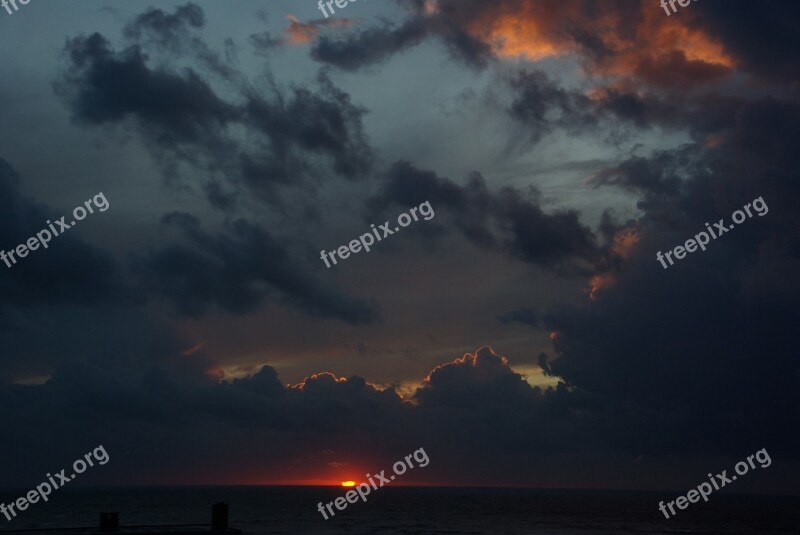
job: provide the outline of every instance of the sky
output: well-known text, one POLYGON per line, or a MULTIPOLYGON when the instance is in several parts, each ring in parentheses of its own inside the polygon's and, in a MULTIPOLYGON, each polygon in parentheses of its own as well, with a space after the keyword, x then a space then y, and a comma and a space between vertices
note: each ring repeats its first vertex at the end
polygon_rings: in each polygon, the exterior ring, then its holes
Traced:
POLYGON ((0 266, 0 404, 5 424, 3 486, 26 487, 102 443, 112 462, 82 477, 80 484, 335 484, 374 472, 422 446, 430 457, 429 467, 404 475, 403 484, 622 489, 682 489, 764 447, 775 466, 736 483, 738 492, 797 495, 800 481, 800 360, 791 331, 800 319, 799 153, 792 145, 800 132, 800 42, 798 3, 704 0, 671 10, 652 0, 363 0, 324 14, 312 0, 137 2, 34 0, 10 15, 0 10, 0 250, 10 251, 99 195, 109 203, 16 263, 0 266), (321 254, 338 248, 427 202, 431 214, 328 268, 321 254), (749 204, 752 214, 701 249, 663 263, 658 258, 749 204))

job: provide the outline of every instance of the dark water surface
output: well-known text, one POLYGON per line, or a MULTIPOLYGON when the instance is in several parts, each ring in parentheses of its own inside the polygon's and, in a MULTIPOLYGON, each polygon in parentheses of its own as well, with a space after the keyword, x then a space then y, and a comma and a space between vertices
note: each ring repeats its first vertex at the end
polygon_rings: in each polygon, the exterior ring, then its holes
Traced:
MULTIPOLYGON (((251 535, 280 534, 471 534, 796 534, 800 533, 800 498, 763 497, 714 494, 707 503, 692 504, 673 518, 666 520, 656 507, 665 494, 641 492, 569 491, 518 489, 381 488, 369 495, 366 503, 350 504, 331 519, 325 521, 317 509, 318 501, 328 502, 344 494, 344 489, 328 487, 216 487, 212 488, 154 488, 90 490, 60 489, 51 494, 49 502, 33 504, 10 523, 0 514, 0 529, 18 529, 96 526, 100 511, 119 511, 121 524, 210 523, 211 504, 221 500, 229 504, 231 525, 251 535)), ((23 494, 0 492, 0 500, 7 504, 23 494)))

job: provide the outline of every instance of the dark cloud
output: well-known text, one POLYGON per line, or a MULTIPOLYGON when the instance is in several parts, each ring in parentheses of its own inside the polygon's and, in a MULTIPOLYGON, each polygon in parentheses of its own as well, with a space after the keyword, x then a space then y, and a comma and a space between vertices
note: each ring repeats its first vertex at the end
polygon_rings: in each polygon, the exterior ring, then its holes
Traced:
MULTIPOLYGON (((181 313, 198 316, 213 306, 238 314, 253 310, 266 299, 276 299, 316 317, 337 318, 353 323, 371 322, 377 318, 376 306, 373 302, 351 297, 316 278, 303 256, 297 257, 286 243, 280 241, 259 226, 240 219, 230 223, 225 232, 216 236, 203 232, 197 219, 190 215, 176 213, 165 217, 164 222, 180 228, 186 241, 165 247, 134 261, 134 279, 107 251, 81 240, 78 228, 72 228, 51 239, 48 248, 40 248, 10 267, 0 264, 0 287, 3 297, 0 313, 0 329, 18 330, 20 310, 49 305, 143 305, 149 295, 164 297, 173 302, 181 313)), ((11 250, 59 218, 52 210, 23 196, 20 191, 20 177, 6 160, 0 159, 0 237, 4 250, 11 250)), ((110 211, 93 217, 111 217, 110 211)), ((88 225, 97 220, 90 218, 82 224, 88 225)))
POLYGON ((647 211, 649 217, 664 222, 696 223, 698 219, 708 218, 708 206, 724 206, 732 211, 737 202, 747 203, 761 193, 782 192, 774 201, 781 202, 789 192, 792 170, 800 161, 785 139, 800 128, 798 120, 799 105, 791 101, 780 101, 773 98, 762 98, 748 102, 740 99, 723 105, 707 114, 685 115, 689 128, 696 127, 702 144, 691 143, 669 151, 657 151, 648 158, 634 157, 600 173, 591 181, 595 184, 612 184, 639 195, 639 207, 647 211), (760 176, 757 183, 753 175, 760 176))
POLYGON ((512 100, 507 111, 510 117, 528 127, 531 140, 537 142, 556 129, 572 135, 604 134, 611 140, 638 135, 638 130, 649 129, 688 132, 694 140, 705 141, 709 137, 734 126, 737 114, 747 102, 744 98, 717 92, 712 90, 690 94, 677 90, 673 93, 655 92, 610 87, 596 88, 591 98, 583 91, 561 87, 541 71, 520 71, 504 81, 509 88, 512 100))
POLYGON ((196 5, 186 5, 170 16, 159 10, 149 10, 126 28, 127 38, 137 41, 118 53, 112 49, 108 39, 99 34, 69 39, 65 48, 66 65, 55 87, 77 121, 87 126, 132 125, 172 179, 194 184, 204 178, 207 182, 198 184, 214 207, 230 211, 244 191, 254 193, 262 201, 281 207, 287 189, 301 188, 311 194, 314 185, 330 175, 352 180, 364 177, 371 166, 372 155, 361 123, 365 110, 352 104, 348 95, 337 88, 323 71, 313 85, 283 91, 271 84, 267 93, 257 91, 227 58, 212 51, 190 31, 202 25, 203 13, 196 5), (210 85, 216 76, 238 99, 224 100, 210 85), (170 67, 176 57, 195 62, 195 67, 170 67), (156 67, 150 67, 151 54, 166 59, 156 67), (171 45, 167 48, 156 46, 162 41, 171 45))
POLYGON ((193 147, 212 147, 219 142, 217 131, 224 129, 228 123, 235 121, 239 112, 237 108, 222 101, 196 72, 188 70, 181 74, 149 69, 146 65, 147 57, 139 47, 132 47, 118 55, 111 49, 108 40, 96 33, 88 37, 80 37, 69 40, 66 46, 71 65, 57 86, 59 91, 71 105, 74 118, 85 124, 96 125, 122 122, 129 118, 137 120, 146 137, 161 148, 188 156, 193 147))
POLYGON ((160 46, 177 48, 190 37, 190 29, 202 28, 205 24, 205 14, 200 7, 191 2, 177 8, 173 14, 167 14, 162 9, 150 8, 138 16, 124 28, 124 34, 128 39, 138 40, 144 37, 150 37, 160 46))
POLYGON ((515 98, 508 111, 513 118, 531 127, 531 138, 535 143, 554 128, 563 128, 573 132, 580 132, 597 124, 598 118, 592 102, 588 97, 577 91, 560 88, 542 72, 538 71, 529 72, 521 71, 509 83, 515 98))
MULTIPOLYGON (((145 256, 134 256, 130 266, 134 272, 124 269, 110 253, 80 239, 79 228, 71 228, 52 238, 47 249, 41 247, 8 268, 0 262, 0 287, 3 297, 0 313, 0 330, 14 328, 14 310, 46 305, 96 305, 111 304, 136 306, 145 304, 148 296, 164 297, 174 304, 181 313, 196 317, 214 306, 234 314, 250 313, 266 299, 276 299, 315 317, 336 318, 353 323, 371 322, 377 318, 377 307, 374 302, 352 297, 317 278, 312 269, 306 265, 306 254, 301 254, 257 225, 241 219, 229 222, 224 232, 215 236, 203 231, 197 218, 185 213, 174 213, 163 217, 163 223, 180 229, 184 241, 160 248, 145 256)), ((11 250, 48 226, 47 222, 59 219, 51 210, 22 196, 19 189, 20 177, 5 160, 0 159, 0 238, 4 250, 11 250)), ((91 218, 82 223, 91 225, 91 218)), ((94 217, 109 217, 104 213, 94 217)))
POLYGON ((484 41, 475 37, 456 24, 445 20, 441 21, 436 21, 433 25, 434 31, 441 39, 453 57, 468 66, 473 68, 480 69, 486 68, 489 64, 493 57, 491 46, 484 41))
POLYGON ((539 393, 538 389, 531 388, 523 378, 508 367, 506 359, 502 358, 488 347, 480 348, 475 354, 467 354, 451 363, 439 366, 430 373, 422 387, 417 390, 413 397, 424 407, 438 407, 442 406, 473 409, 480 408, 484 409, 491 408, 505 411, 523 407, 527 404, 532 403, 539 393))
POLYGON ((244 203, 268 203, 275 215, 308 217, 315 213, 315 187, 330 176, 354 180, 366 176, 373 158, 362 127, 363 109, 354 105, 347 94, 337 88, 323 71, 310 86, 282 90, 270 83, 264 91, 257 90, 235 67, 231 54, 220 55, 208 48, 195 32, 205 24, 205 14, 197 5, 187 4, 170 13, 150 8, 124 28, 129 47, 116 52, 107 38, 97 33, 67 40, 64 65, 55 87, 79 124, 90 127, 129 128, 137 133, 165 171, 170 185, 187 185, 204 193, 210 205, 233 218, 218 236, 201 231, 195 218, 187 214, 173 214, 164 219, 181 230, 185 241, 156 249, 149 255, 139 256, 133 266, 140 295, 164 297, 182 313, 197 317, 214 306, 235 315, 254 311, 265 299, 277 299, 316 317, 336 317, 352 323, 370 322, 377 317, 375 304, 352 297, 316 279, 316 274, 307 266, 308 246, 304 238, 275 237, 247 219, 234 217, 244 203), (183 67, 172 66, 179 58, 183 67))
POLYGON ((315 278, 312 271, 304 267, 301 260, 294 258, 287 246, 256 224, 240 219, 227 223, 226 232, 215 236, 204 231, 198 219, 186 213, 172 213, 163 218, 163 224, 180 229, 184 241, 157 250, 135 261, 135 269, 142 281, 142 286, 174 303, 180 312, 194 316, 205 313, 211 305, 238 315, 251 311, 267 297, 273 297, 291 304, 313 316, 329 318, 334 317, 353 323, 371 322, 377 318, 375 303, 350 297, 315 278))
MULTIPOLYGON (((0 262, 0 302, 3 306, 26 307, 49 304, 95 304, 128 301, 136 301, 123 286, 118 264, 112 256, 100 248, 83 240, 78 227, 66 230, 61 234, 51 238, 47 248, 40 246, 25 257, 8 267, 4 262, 0 262)), ((20 177, 8 162, 0 158, 0 249, 11 251, 45 228, 50 232, 47 222, 57 220, 62 216, 50 208, 23 196, 20 190, 20 177)), ((86 225, 93 224, 90 217, 81 224, 86 225)), ((108 217, 108 212, 93 217, 108 217)), ((75 198, 77 205, 85 199, 75 198)), ((68 225, 72 214, 66 214, 68 225)), ((0 313, 0 329, 3 323, 0 313)))
POLYGON ((638 196, 642 217, 615 227, 615 250, 626 262, 599 262, 593 299, 578 307, 568 307, 543 314, 546 327, 556 333, 553 338, 557 358, 551 361, 552 372, 596 399, 595 405, 614 412, 598 418, 618 435, 618 445, 632 451, 733 452, 732 445, 767 443, 778 453, 794 456, 800 445, 800 433, 786 430, 796 428, 798 413, 785 409, 798 406, 797 384, 800 372, 787 332, 798 319, 795 305, 800 249, 796 204, 800 190, 794 177, 800 161, 785 140, 800 129, 800 106, 770 98, 755 100, 743 106, 720 132, 720 141, 710 146, 689 144, 644 158, 633 158, 596 176, 597 185, 622 187, 638 196), (694 252, 665 271, 656 260, 655 252, 671 250, 722 217, 730 225, 732 212, 759 197, 768 205, 769 213, 753 217, 710 243, 706 251, 694 252))
POLYGON ((547 215, 539 205, 538 192, 532 188, 528 195, 509 187, 493 192, 488 189, 482 176, 475 172, 463 187, 430 171, 419 170, 409 163, 403 161, 392 164, 382 189, 369 203, 370 219, 376 219, 378 213, 385 213, 388 206, 406 207, 429 201, 435 210, 447 211, 449 221, 471 241, 480 247, 500 250, 522 261, 553 269, 576 269, 585 261, 592 259, 598 250, 592 232, 580 222, 575 212, 562 210, 547 215))
MULTIPOLYGON (((371 151, 360 123, 365 110, 352 104, 349 95, 338 89, 325 73, 320 73, 317 81, 320 88, 319 94, 304 88, 294 88, 290 99, 282 99, 281 106, 253 95, 247 105, 247 123, 270 140, 273 154, 266 161, 263 156, 242 158, 248 161, 247 170, 243 172, 249 183, 259 187, 262 181, 269 180, 287 183, 313 161, 318 154, 327 155, 333 163, 333 169, 338 175, 352 179, 364 176, 371 164, 371 151)), ((308 169, 306 173, 314 173, 313 169, 308 169)))
POLYGON ((378 63, 395 54, 418 44, 424 39, 428 31, 428 27, 421 21, 411 19, 397 28, 385 22, 383 26, 369 28, 344 37, 324 35, 320 37, 315 41, 311 51, 311 56, 316 60, 346 70, 355 70, 378 63))
POLYGON ((417 16, 407 19, 398 25, 383 21, 378 25, 363 29, 354 29, 346 33, 322 34, 315 40, 311 50, 311 57, 317 61, 337 67, 344 70, 354 71, 380 63, 419 44, 429 37, 438 37, 453 58, 471 67, 481 69, 487 66, 492 57, 491 46, 471 35, 456 23, 445 18, 432 18, 417 16))

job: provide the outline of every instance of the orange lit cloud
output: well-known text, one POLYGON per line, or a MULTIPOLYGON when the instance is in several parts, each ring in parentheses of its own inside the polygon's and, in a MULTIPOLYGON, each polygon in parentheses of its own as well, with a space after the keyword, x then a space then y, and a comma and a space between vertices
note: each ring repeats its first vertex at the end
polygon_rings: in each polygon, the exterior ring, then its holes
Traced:
POLYGON ((484 41, 491 45, 494 52, 498 55, 508 57, 524 57, 533 61, 556 55, 563 51, 559 44, 546 37, 540 28, 540 24, 535 16, 518 16, 514 14, 503 14, 486 30, 477 25, 473 26, 473 32, 484 41))
POLYGON ((431 16, 435 15, 439 13, 439 5, 437 0, 425 0, 423 7, 423 13, 426 15, 431 16))
POLYGON ((225 379, 225 373, 223 369, 219 366, 213 366, 205 371, 204 374, 208 377, 220 381, 225 379))
MULTIPOLYGON (((629 260, 634 249, 641 237, 635 228, 626 228, 619 231, 615 234, 610 248, 612 255, 622 260, 629 260)), ((590 299, 597 300, 599 291, 606 289, 614 285, 616 278, 612 270, 592 276, 590 280, 590 287, 588 291, 590 299)))
MULTIPOLYGON (((337 377, 333 372, 323 372, 313 374, 299 383, 286 385, 288 389, 305 390, 313 386, 322 387, 348 382, 348 378, 342 377, 337 377)), ((384 391, 392 387, 388 387, 378 384, 364 381, 364 385, 379 392, 384 391)))
POLYGON ((198 351, 204 347, 206 341, 202 341, 194 346, 180 353, 181 356, 190 356, 198 351))
POLYGON ((590 280, 590 284, 589 295, 590 299, 595 300, 597 299, 597 294, 600 290, 605 289, 613 285, 615 279, 611 273, 602 274, 593 276, 590 280))
POLYGON ((624 259, 629 259, 632 251, 635 246, 640 240, 640 236, 635 228, 627 228, 621 230, 614 235, 612 246, 612 251, 617 255, 624 259))
POLYGON ((474 368, 478 367, 483 362, 490 361, 495 358, 499 364, 503 366, 508 366, 508 358, 497 355, 490 347, 485 347, 473 354, 467 353, 462 356, 444 364, 439 365, 432 369, 430 373, 425 378, 423 382, 423 386, 429 385, 433 381, 433 377, 438 372, 453 366, 465 365, 474 368))
POLYGON ((328 383, 343 383, 347 381, 347 379, 343 377, 337 378, 332 372, 322 372, 320 373, 316 373, 306 378, 300 383, 292 385, 288 385, 288 388, 303 390, 313 381, 317 381, 317 380, 328 383))
POLYGON ((311 21, 306 23, 302 22, 291 14, 286 17, 290 22, 289 26, 285 29, 287 36, 286 41, 290 44, 307 44, 314 40, 320 33, 320 28, 327 26, 334 28, 342 28, 350 26, 351 20, 344 18, 336 18, 311 21))
POLYGON ((667 85, 677 76, 684 82, 699 82, 720 77, 728 73, 734 65, 732 58, 726 54, 722 45, 700 30, 690 28, 683 19, 665 17, 662 11, 647 2, 625 4, 625 10, 615 9, 610 5, 589 14, 580 2, 510 2, 493 4, 491 9, 485 9, 466 23, 467 33, 488 44, 497 56, 505 58, 521 58, 533 61, 570 54, 580 56, 587 72, 596 75, 635 76, 654 85, 667 85))
POLYGON ((287 41, 292 44, 303 44, 311 42, 319 33, 318 27, 312 24, 300 22, 297 18, 292 15, 288 15, 286 19, 290 21, 289 27, 286 30, 288 37, 287 41))
POLYGON ((708 136, 705 142, 705 147, 710 148, 715 148, 719 147, 724 143, 724 139, 722 135, 718 134, 714 134, 708 136))

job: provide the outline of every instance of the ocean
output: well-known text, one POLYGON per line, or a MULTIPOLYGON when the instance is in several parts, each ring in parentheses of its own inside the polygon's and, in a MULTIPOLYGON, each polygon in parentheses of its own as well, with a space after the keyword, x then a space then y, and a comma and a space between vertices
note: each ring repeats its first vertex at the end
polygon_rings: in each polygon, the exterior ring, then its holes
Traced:
MULTIPOLYGON (((370 494, 366 503, 351 504, 326 521, 317 509, 317 502, 329 502, 344 494, 346 489, 331 487, 231 487, 161 488, 123 489, 60 489, 52 494, 49 502, 33 504, 9 523, 0 515, 3 529, 24 529, 97 526, 100 512, 119 511, 121 525, 142 524, 209 524, 212 503, 223 501, 230 505, 230 524, 248 535, 359 534, 491 535, 510 534, 564 535, 582 534, 800 534, 800 498, 713 494, 709 502, 693 504, 668 520, 658 511, 658 502, 666 497, 666 493, 519 489, 483 489, 386 487, 370 494)), ((0 492, 0 500, 6 504, 23 494, 0 492)))

